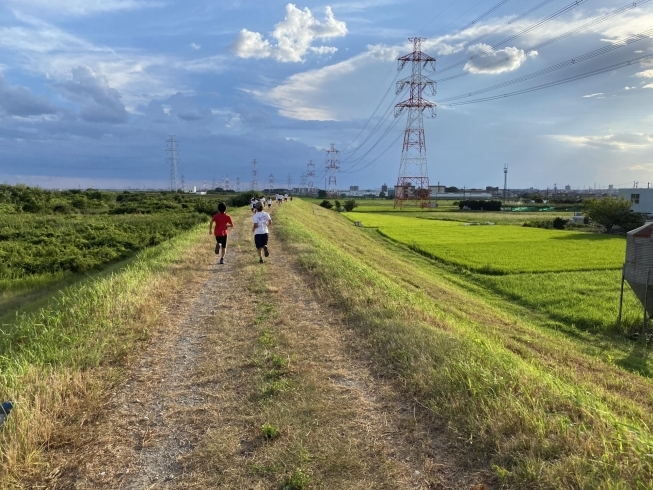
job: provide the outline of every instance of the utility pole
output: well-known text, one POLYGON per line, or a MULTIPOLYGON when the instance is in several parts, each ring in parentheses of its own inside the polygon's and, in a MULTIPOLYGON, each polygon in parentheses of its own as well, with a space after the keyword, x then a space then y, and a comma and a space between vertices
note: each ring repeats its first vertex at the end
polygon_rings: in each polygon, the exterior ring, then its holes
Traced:
POLYGON ((252 163, 252 191, 256 191, 258 187, 257 176, 258 172, 256 159, 254 159, 252 163))
POLYGON ((338 198, 338 194, 336 174, 339 169, 339 155, 340 151, 335 149, 335 144, 332 143, 329 150, 326 151, 327 154, 326 159, 326 169, 328 177, 328 187, 327 187, 325 178, 325 189, 328 197, 338 198))
POLYGON ((503 199, 507 201, 508 191, 508 166, 506 163, 504 166, 504 180, 503 199))
POLYGON ((178 141, 176 141, 174 135, 171 135, 167 142, 168 146, 166 150, 168 156, 167 160, 170 166, 170 190, 175 193, 178 188, 177 182, 178 162, 178 153, 179 151, 177 147, 178 141))
POLYGON ((397 82, 395 93, 399 94, 407 85, 409 89, 409 98, 395 105, 395 117, 400 116, 404 111, 408 112, 398 179, 395 189, 395 202, 393 206, 401 208, 407 204, 418 205, 423 208, 431 205, 430 193, 423 122, 423 112, 428 109, 430 117, 435 117, 436 103, 422 98, 425 91, 432 95, 436 93, 435 82, 422 74, 422 69, 428 67, 435 71, 435 59, 421 52, 421 44, 426 39, 417 37, 408 39, 413 43, 413 52, 397 59, 399 72, 407 63, 411 62, 411 75, 397 82))
POLYGON ((306 171, 307 183, 308 193, 313 193, 314 191, 315 166, 312 161, 311 159, 307 165, 307 173, 306 171))

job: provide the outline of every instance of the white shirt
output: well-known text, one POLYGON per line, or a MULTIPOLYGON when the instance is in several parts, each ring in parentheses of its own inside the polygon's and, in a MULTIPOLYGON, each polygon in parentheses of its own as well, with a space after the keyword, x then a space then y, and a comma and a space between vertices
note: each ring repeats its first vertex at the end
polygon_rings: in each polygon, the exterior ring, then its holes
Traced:
POLYGON ((272 204, 272 200, 270 199, 268 199, 267 204, 270 205, 272 204))
POLYGON ((267 225, 269 221, 271 221, 270 215, 268 213, 261 211, 257 211, 252 218, 253 223, 258 224, 255 230, 255 234, 268 234, 268 227, 267 225))

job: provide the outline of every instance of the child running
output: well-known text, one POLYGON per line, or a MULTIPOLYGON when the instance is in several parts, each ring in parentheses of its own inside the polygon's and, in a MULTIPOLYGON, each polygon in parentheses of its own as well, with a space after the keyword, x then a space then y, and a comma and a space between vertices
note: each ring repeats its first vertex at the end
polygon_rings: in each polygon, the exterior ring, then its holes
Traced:
POLYGON ((214 233, 216 240, 215 254, 220 254, 219 264, 224 264, 224 260, 227 244, 227 229, 234 226, 230 216, 226 212, 227 208, 225 204, 221 202, 218 206, 218 212, 212 218, 209 227, 209 232, 210 234, 214 233), (213 225, 215 222, 215 227, 213 232, 213 225))
POLYGON ((271 223, 271 218, 269 214, 263 211, 263 204, 259 202, 256 207, 257 213, 252 217, 253 224, 252 231, 254 232, 255 244, 259 257, 259 263, 263 263, 263 255, 268 258, 269 254, 267 245, 268 243, 268 227, 271 223))

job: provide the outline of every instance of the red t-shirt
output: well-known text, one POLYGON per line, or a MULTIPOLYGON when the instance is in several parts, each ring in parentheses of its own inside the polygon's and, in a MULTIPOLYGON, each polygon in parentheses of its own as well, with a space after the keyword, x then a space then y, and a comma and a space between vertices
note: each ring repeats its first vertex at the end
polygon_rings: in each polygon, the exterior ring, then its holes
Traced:
POLYGON ((216 223, 214 232, 215 236, 227 236, 227 224, 233 225, 231 218, 228 214, 224 213, 218 213, 213 216, 212 221, 216 223))

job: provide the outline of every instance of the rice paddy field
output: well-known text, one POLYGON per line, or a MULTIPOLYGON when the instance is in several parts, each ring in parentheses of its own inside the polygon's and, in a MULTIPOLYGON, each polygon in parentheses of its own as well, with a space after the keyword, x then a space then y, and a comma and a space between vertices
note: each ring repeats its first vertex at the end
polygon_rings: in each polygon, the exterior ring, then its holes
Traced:
POLYGON ((353 212, 345 214, 351 221, 361 221, 365 227, 377 228, 382 235, 434 259, 485 274, 504 274, 617 269, 621 267, 625 251, 625 242, 624 238, 581 232, 553 230, 500 225, 479 225, 475 226, 453 221, 427 220, 403 216, 393 216, 353 212))

